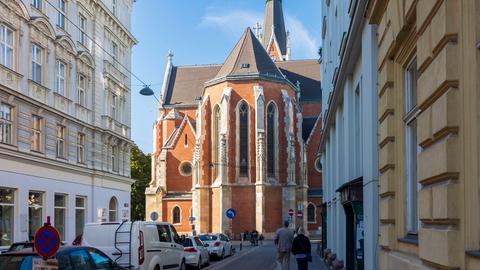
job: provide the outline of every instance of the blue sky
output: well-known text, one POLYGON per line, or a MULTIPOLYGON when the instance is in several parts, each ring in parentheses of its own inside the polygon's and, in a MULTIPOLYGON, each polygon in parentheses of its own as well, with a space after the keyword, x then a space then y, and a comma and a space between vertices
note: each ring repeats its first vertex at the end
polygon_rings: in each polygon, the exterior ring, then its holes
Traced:
MULTIPOLYGON (((166 57, 170 48, 174 53, 173 63, 178 66, 185 65, 223 63, 247 26, 253 27, 257 21, 262 24, 265 10, 265 0, 137 0, 135 4, 132 19, 132 32, 140 43, 133 48, 132 63, 132 72, 148 84, 152 84, 152 89, 158 94, 160 90, 166 63, 166 57)), ((321 0, 283 0, 283 5, 286 23, 286 27, 291 33, 293 59, 317 58, 317 52, 320 45, 321 21, 321 0)), ((152 152, 152 128, 157 115, 156 102, 153 97, 140 96, 138 92, 141 88, 141 83, 132 78, 132 138, 135 142, 144 152, 148 153, 152 152)))

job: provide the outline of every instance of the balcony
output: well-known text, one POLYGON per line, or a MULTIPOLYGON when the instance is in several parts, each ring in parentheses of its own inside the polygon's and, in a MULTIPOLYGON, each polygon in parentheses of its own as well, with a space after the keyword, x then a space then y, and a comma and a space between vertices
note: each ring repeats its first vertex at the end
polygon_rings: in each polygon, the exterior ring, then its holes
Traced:
POLYGON ((0 65, 0 83, 4 85, 11 89, 18 91, 20 91, 20 87, 19 86, 21 78, 22 80, 23 75, 20 74, 9 68, 2 65, 0 65))
POLYGON ((105 77, 109 77, 112 79, 123 88, 128 89, 129 89, 129 77, 126 75, 121 71, 120 72, 121 67, 117 67, 111 63, 112 62, 108 60, 104 60, 104 75, 105 77))
POLYGON ((28 82, 29 96, 34 99, 45 104, 48 104, 48 97, 50 90, 50 89, 37 83, 34 81, 29 79, 28 82))
POLYGON ((126 138, 130 138, 130 128, 114 119, 109 116, 104 115, 103 117, 102 115, 102 127, 126 138))
POLYGON ((57 93, 54 93, 54 108, 65 113, 70 114, 70 106, 72 102, 71 100, 64 96, 57 93))
POLYGON ((84 122, 90 123, 91 121, 91 111, 88 109, 78 104, 75 104, 75 113, 76 118, 84 122))

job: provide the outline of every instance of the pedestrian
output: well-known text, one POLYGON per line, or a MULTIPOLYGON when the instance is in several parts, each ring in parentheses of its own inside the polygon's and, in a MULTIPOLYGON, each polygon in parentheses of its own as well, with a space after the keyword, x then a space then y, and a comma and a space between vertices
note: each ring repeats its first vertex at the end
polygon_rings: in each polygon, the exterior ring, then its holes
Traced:
POLYGON ((294 234, 293 230, 289 229, 289 221, 284 221, 284 227, 277 230, 274 241, 277 248, 277 264, 279 269, 284 270, 290 270, 290 255, 294 234))
POLYGON ((308 237, 305 234, 303 227, 299 227, 297 231, 297 236, 294 238, 292 246, 292 250, 291 250, 296 259, 298 266, 298 270, 308 270, 308 263, 312 261, 311 252, 311 244, 308 237))
POLYGON ((263 245, 263 242, 264 238, 263 234, 260 234, 259 237, 259 241, 260 245, 263 245))
POLYGON ((259 234, 257 230, 254 229, 252 232, 252 240, 253 246, 257 246, 258 244, 258 234, 259 234))

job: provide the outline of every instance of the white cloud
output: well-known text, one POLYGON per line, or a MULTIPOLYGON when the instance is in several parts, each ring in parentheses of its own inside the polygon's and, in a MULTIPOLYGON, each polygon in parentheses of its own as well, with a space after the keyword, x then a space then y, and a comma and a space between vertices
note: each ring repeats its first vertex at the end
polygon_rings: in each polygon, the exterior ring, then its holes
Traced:
POLYGON ((212 27, 220 30, 226 34, 231 38, 239 39, 239 33, 241 33, 248 27, 252 27, 258 22, 263 23, 263 14, 254 11, 244 10, 235 10, 227 12, 223 12, 216 10, 211 9, 203 18, 200 26, 212 27))
POLYGON ((286 27, 290 32, 292 53, 293 59, 304 58, 318 58, 319 38, 314 38, 305 27, 302 22, 298 19, 294 17, 287 14, 285 19, 286 21, 286 27))
MULTIPOLYGON (((263 13, 250 10, 230 10, 226 12, 215 8, 210 8, 201 21, 200 26, 205 27, 210 27, 219 30, 225 34, 231 39, 238 39, 240 34, 248 27, 253 27, 258 22, 263 25, 263 13)), ((286 28, 290 31, 291 39, 292 57, 294 59, 309 58, 318 58, 317 54, 320 42, 319 43, 319 38, 315 38, 306 28, 302 22, 297 18, 287 14, 285 19, 286 21, 286 28)))

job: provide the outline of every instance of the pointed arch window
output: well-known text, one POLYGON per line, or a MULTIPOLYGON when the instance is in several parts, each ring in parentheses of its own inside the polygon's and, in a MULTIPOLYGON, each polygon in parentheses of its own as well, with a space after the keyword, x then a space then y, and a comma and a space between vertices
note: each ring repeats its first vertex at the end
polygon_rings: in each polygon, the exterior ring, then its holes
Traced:
POLYGON ((177 206, 176 205, 173 209, 172 213, 173 221, 172 223, 175 224, 180 224, 181 222, 181 212, 179 207, 177 206))
POLYGON ((113 222, 117 221, 118 203, 116 197, 111 197, 110 201, 109 202, 109 222, 113 222))
POLYGON ((307 208, 307 219, 308 223, 316 223, 316 208, 314 204, 310 203, 309 204, 307 208))
POLYGON ((239 107, 239 157, 240 177, 248 177, 249 160, 248 156, 249 148, 248 140, 249 132, 249 107, 246 102, 242 102, 239 107))
POLYGON ((221 124, 220 109, 218 105, 214 107, 213 117, 212 134, 212 150, 211 148, 212 156, 212 161, 213 165, 212 170, 212 175, 214 181, 219 175, 218 165, 219 163, 219 159, 220 137, 220 128, 221 124))
POLYGON ((266 140, 267 156, 267 173, 268 177, 275 177, 277 168, 276 167, 276 147, 277 129, 276 125, 277 115, 277 108, 274 103, 270 103, 267 107, 267 136, 266 140))

